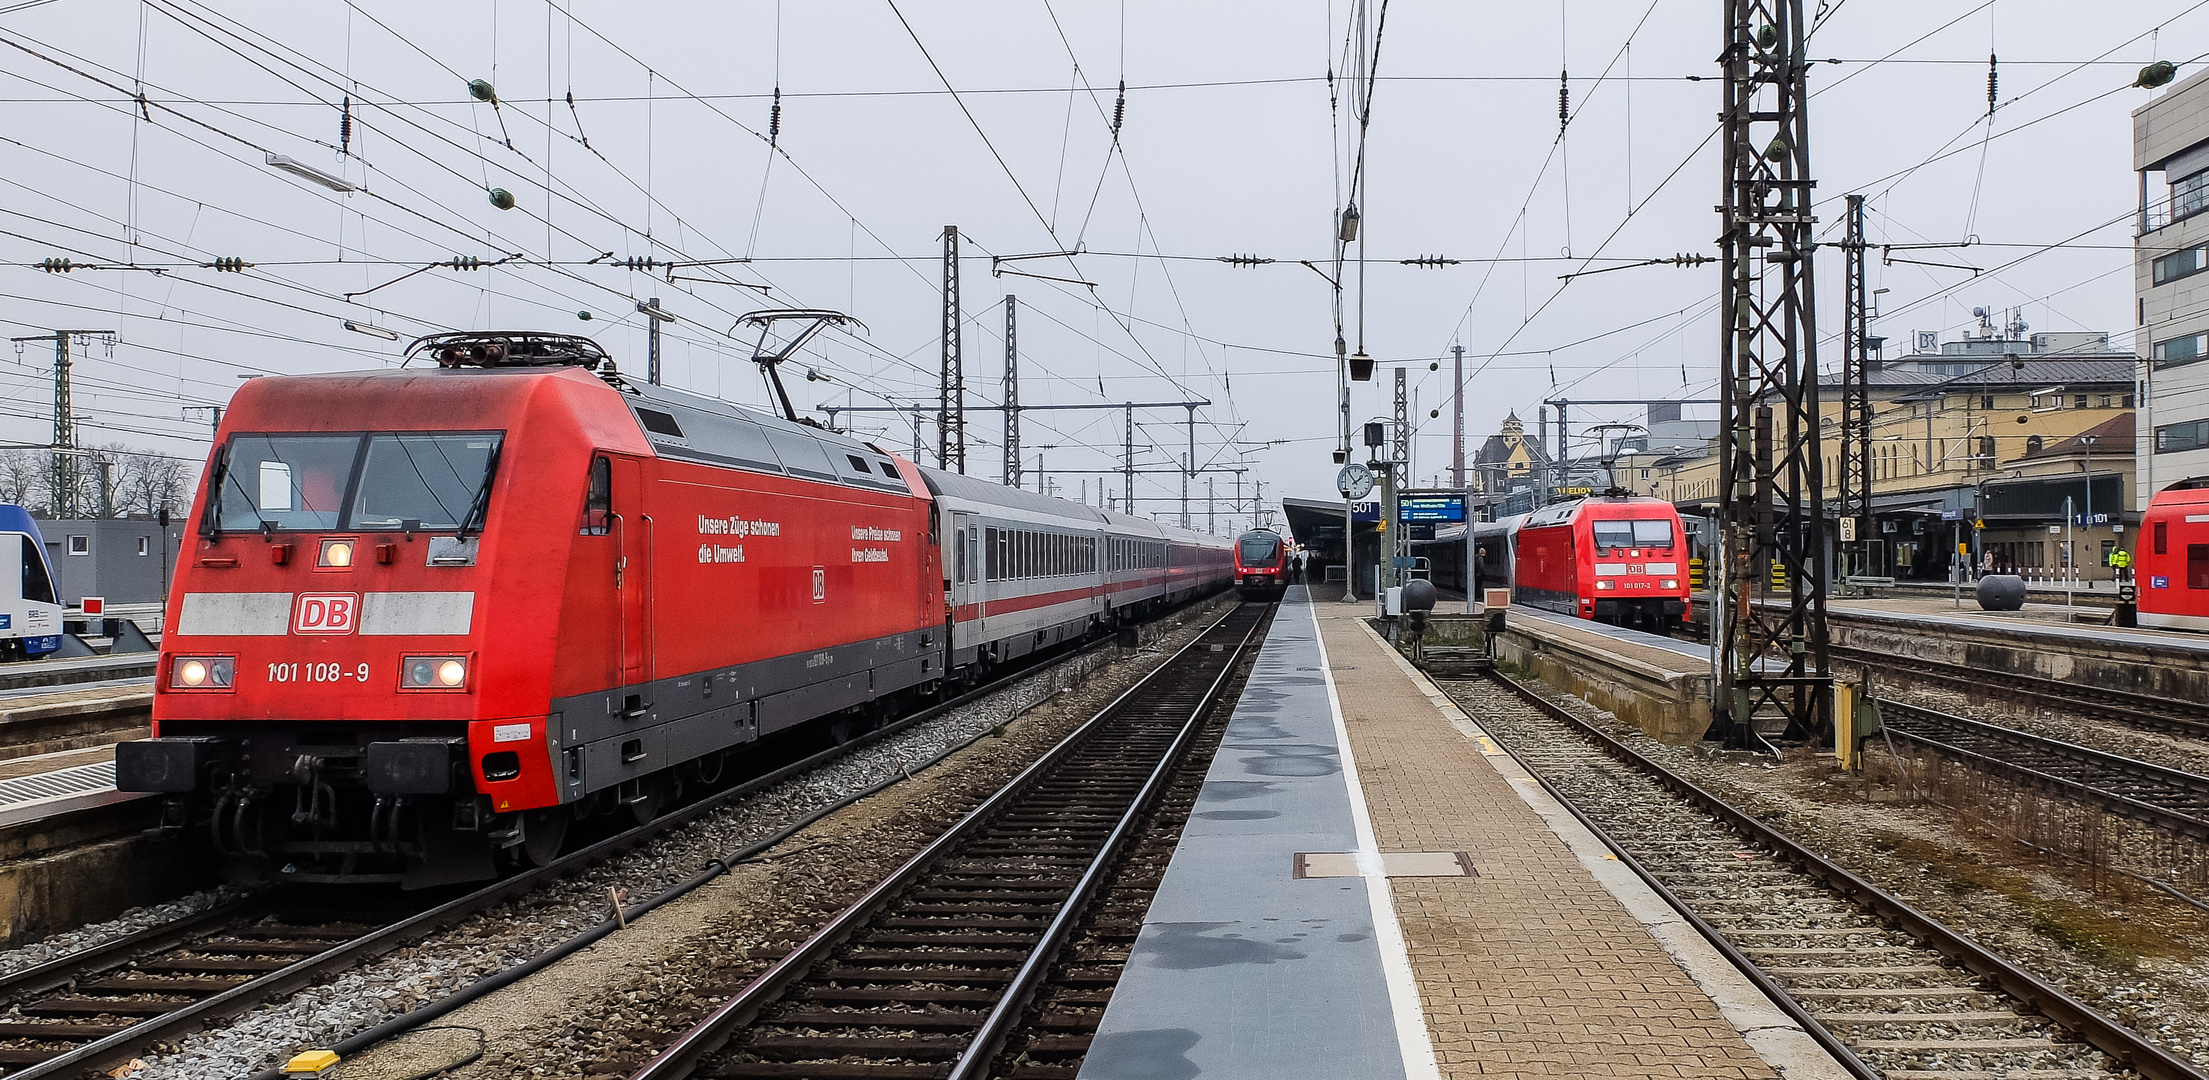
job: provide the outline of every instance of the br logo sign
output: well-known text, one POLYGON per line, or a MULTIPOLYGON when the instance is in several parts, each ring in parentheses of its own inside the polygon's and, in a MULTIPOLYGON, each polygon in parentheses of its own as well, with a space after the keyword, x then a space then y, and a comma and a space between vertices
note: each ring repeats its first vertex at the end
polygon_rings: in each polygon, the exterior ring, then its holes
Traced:
POLYGON ((359 594, 345 593, 301 593, 295 604, 292 627, 294 634, 349 634, 355 631, 359 604, 359 594))

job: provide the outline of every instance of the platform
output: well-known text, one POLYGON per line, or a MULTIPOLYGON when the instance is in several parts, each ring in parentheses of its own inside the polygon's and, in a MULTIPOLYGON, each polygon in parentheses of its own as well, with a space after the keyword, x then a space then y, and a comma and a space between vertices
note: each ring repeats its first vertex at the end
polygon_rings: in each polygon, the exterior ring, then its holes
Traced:
POLYGON ((1509 1076, 1837 1077, 1843 1074, 1742 977, 1437 690, 1368 628, 1366 604, 1309 603, 1298 587, 1278 613, 1081 1072, 1082 1079, 1509 1076))

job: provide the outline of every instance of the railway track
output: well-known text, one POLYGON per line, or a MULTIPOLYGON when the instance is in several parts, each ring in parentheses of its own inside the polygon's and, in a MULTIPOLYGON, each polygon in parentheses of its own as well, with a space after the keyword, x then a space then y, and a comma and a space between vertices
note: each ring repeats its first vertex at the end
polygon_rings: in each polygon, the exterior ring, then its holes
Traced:
POLYGON ((2011 701, 2117 723, 2146 730, 2209 738, 2209 709, 2152 695, 2008 673, 1989 679, 1989 673, 1961 665, 1840 646, 1828 646, 1832 657, 1877 670, 1883 674, 1979 696, 2011 701))
POLYGON ((2017 1076, 2048 1080, 2139 1075, 2154 1080, 2201 1080, 2203 1074, 2140 1035, 1642 756, 1519 684, 1501 676, 1448 684, 1449 691, 1555 795, 1850 1072, 1864 1080, 1957 1080, 2017 1076))
MULTIPOLYGON (((1122 942, 1093 940, 1116 925, 1110 916, 1092 926, 1092 952, 1061 961, 1084 916, 1113 874, 1116 856, 1136 838, 1147 808, 1171 785, 1178 765, 1272 608, 1245 603, 1122 696, 634 1073, 634 1080, 675 1080, 682 1077, 963 1078, 984 1077, 1046 982, 1053 987, 1019 1047, 1029 1076, 1068 1076, 1117 977, 1113 953, 1123 960, 1141 909, 1120 904, 1122 942)), ((1162 874, 1163 858, 1154 848, 1145 861, 1162 874)))
POLYGON ((2209 777, 2202 776, 1884 698, 1879 703, 1884 725, 1895 737, 2019 782, 2186 836, 2209 840, 2209 777))
MULTIPOLYGON (((288 888, 86 949, 0 979, 0 1074, 12 1080, 84 1075, 152 1052, 150 1048, 238 1016, 548 883, 624 853, 721 808, 1037 674, 1041 667, 1028 667, 844 743, 720 791, 538 867, 434 906, 338 918, 306 914, 292 898, 304 892, 327 899, 330 893, 288 888)), ((1106 638, 1060 658, 1062 662, 1110 642, 1106 638)))

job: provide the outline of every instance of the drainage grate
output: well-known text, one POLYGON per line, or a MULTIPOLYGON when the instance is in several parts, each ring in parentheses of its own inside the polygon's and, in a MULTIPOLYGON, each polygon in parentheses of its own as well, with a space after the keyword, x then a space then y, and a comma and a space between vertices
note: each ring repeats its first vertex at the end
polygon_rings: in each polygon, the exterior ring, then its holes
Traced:
POLYGON ((0 807, 115 789, 115 769, 113 760, 103 760, 44 773, 0 780, 0 807))

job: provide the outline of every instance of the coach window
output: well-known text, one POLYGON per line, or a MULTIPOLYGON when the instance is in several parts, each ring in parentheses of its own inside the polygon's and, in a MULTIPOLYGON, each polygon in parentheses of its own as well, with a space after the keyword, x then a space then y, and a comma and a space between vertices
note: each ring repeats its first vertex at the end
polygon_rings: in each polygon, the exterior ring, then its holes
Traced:
POLYGON ((960 528, 955 531, 954 581, 962 584, 969 581, 969 568, 966 541, 967 529, 960 528))
POLYGON ((2195 590, 2209 589, 2209 544, 2188 544, 2187 549, 2187 588, 2195 590))
POLYGON ((985 531, 985 580, 994 581, 1000 579, 999 530, 994 527, 987 527, 985 531))
POLYGON ((588 474, 583 524, 580 533, 586 535, 604 535, 609 532, 611 519, 611 471, 610 460, 601 454, 593 457, 588 474))

